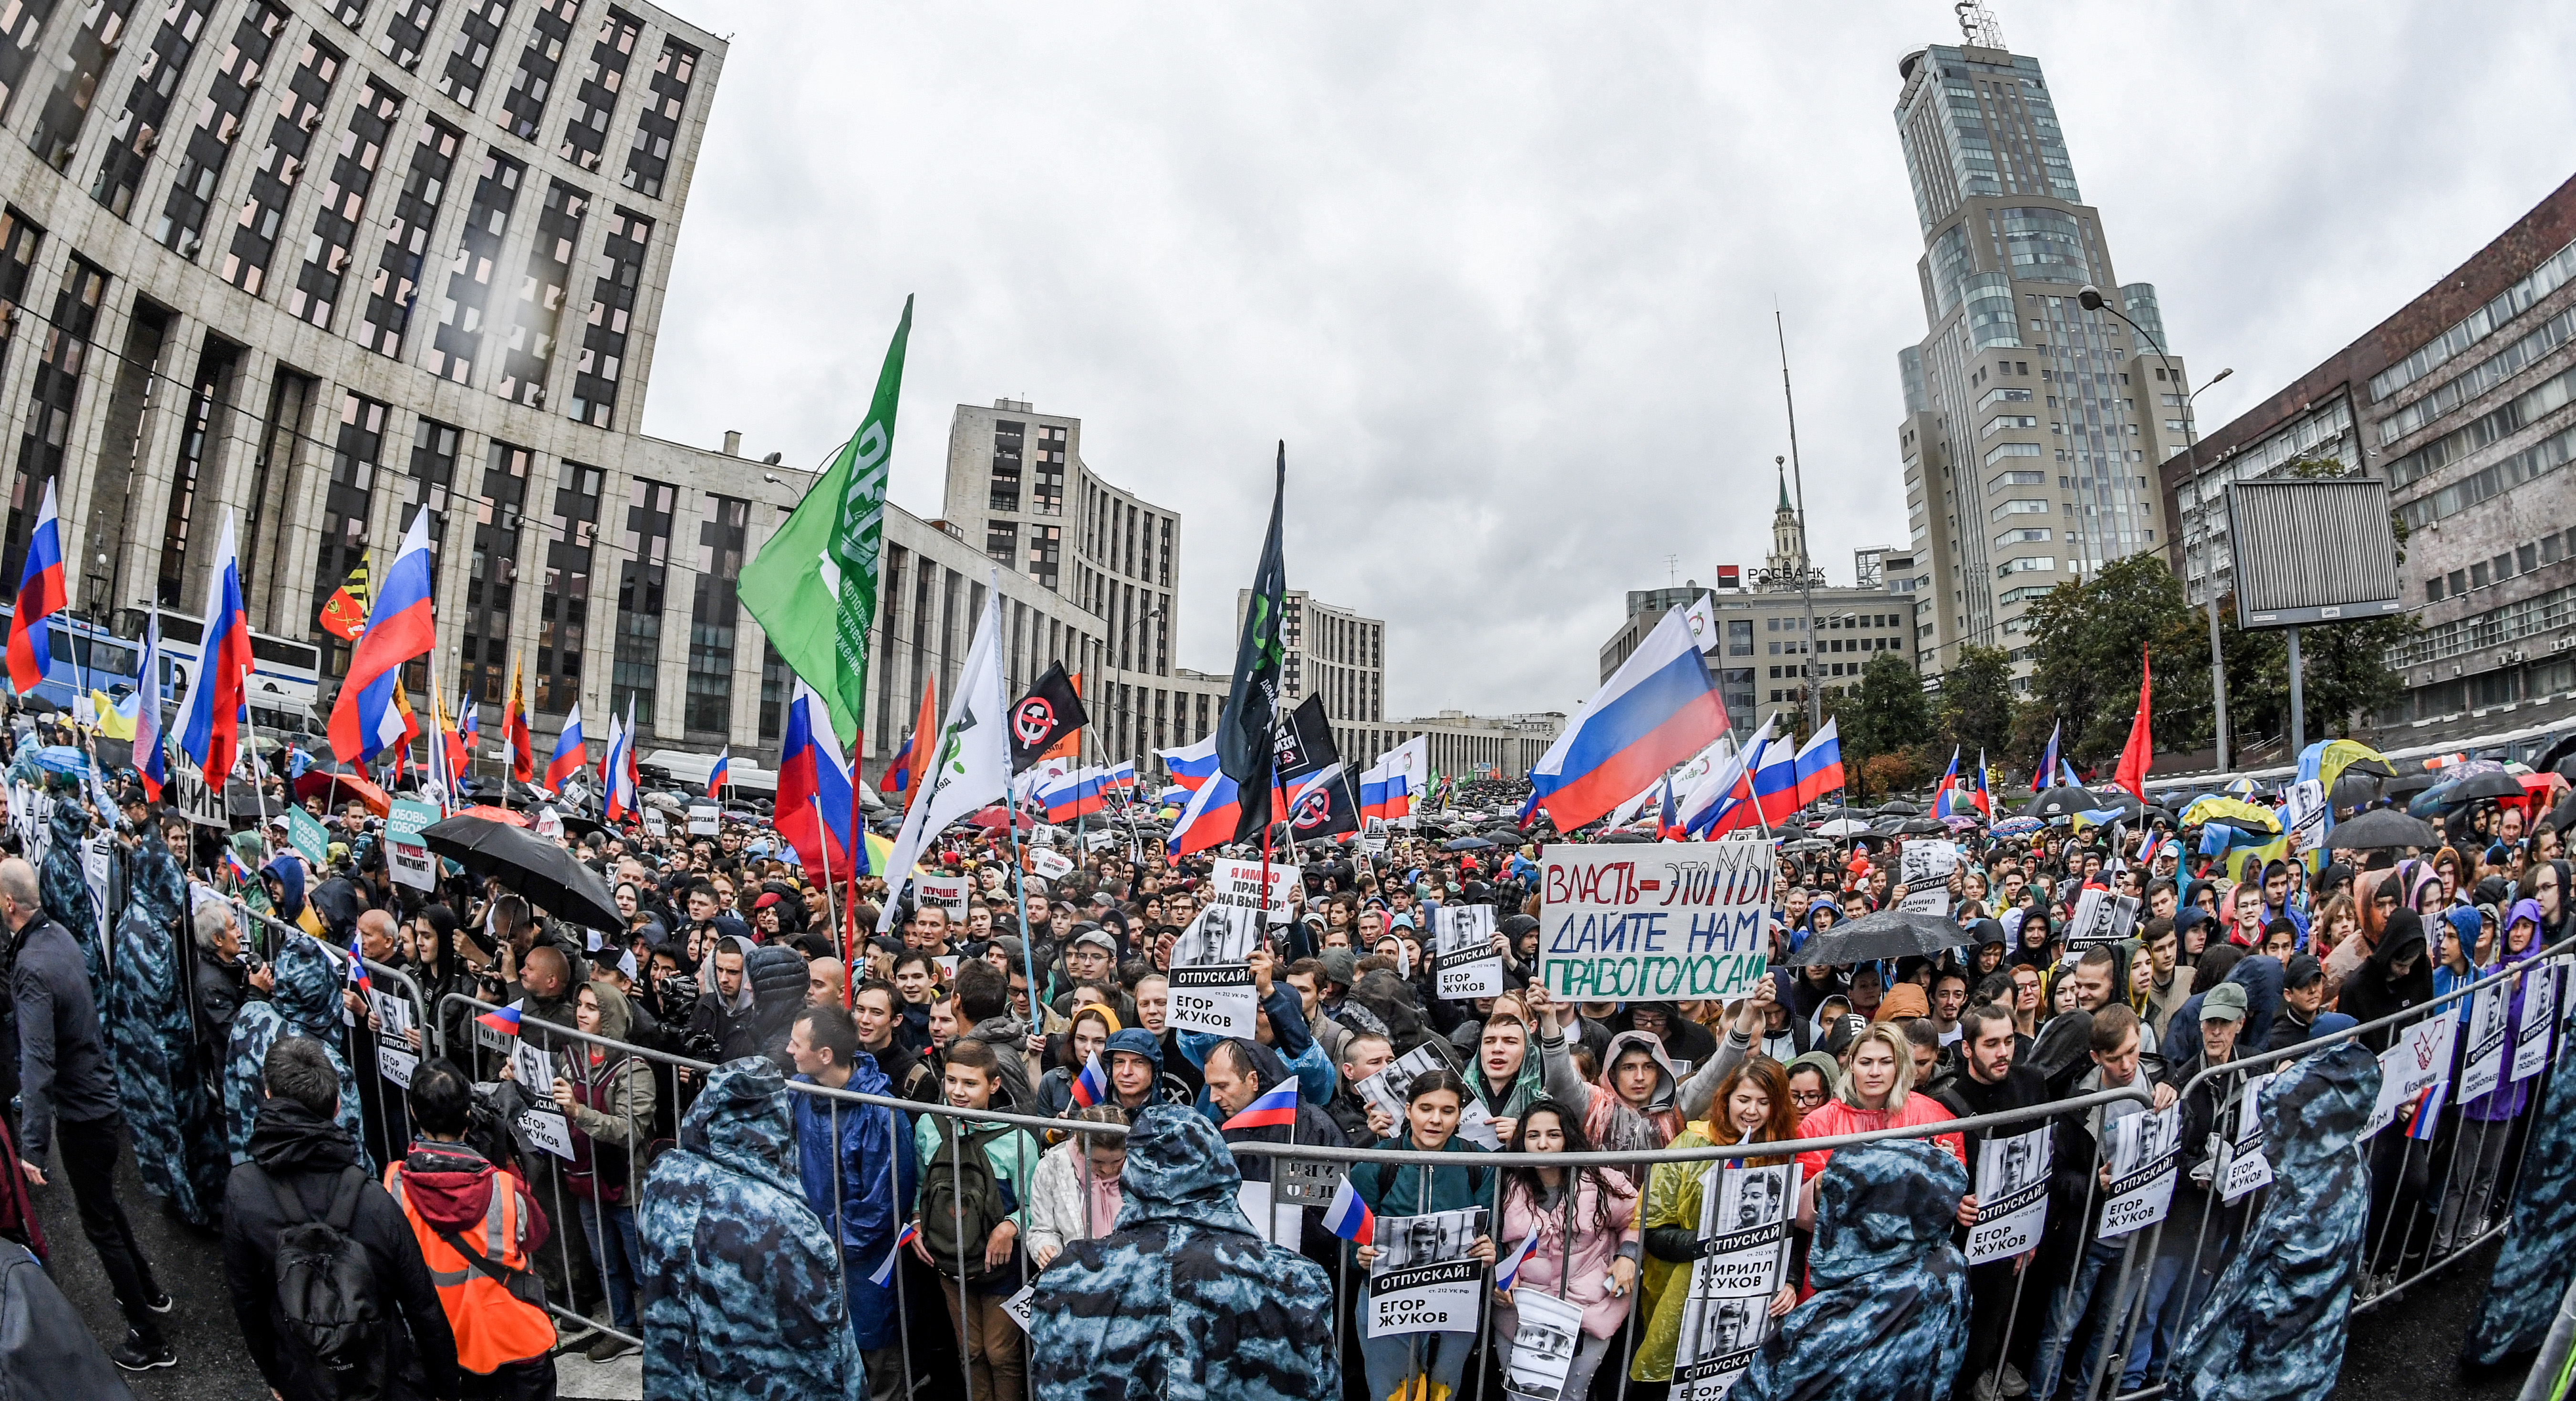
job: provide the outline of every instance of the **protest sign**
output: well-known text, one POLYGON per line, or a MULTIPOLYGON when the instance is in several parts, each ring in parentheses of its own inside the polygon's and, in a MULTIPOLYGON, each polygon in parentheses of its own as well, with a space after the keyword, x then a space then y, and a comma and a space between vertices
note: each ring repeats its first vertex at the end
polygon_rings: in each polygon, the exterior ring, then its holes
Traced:
POLYGON ((377 1059, 380 1076, 387 1081, 407 1091, 419 1064, 420 1057, 403 1045, 380 1042, 377 1051, 377 1059))
POLYGON ((1459 1000, 1498 996, 1504 991, 1502 957, 1493 947, 1496 915, 1493 906, 1449 904, 1436 909, 1434 922, 1436 962, 1437 995, 1444 1000, 1459 1000))
POLYGON ((2116 942, 2127 936, 2134 925, 2140 902, 2137 897, 2115 894, 2105 889, 2094 888, 2081 891, 2075 910, 2066 927, 2065 946, 2070 953, 2116 942))
POLYGON ((1003 1310, 1025 1335, 1031 1327, 1033 1310, 1034 1284, 1028 1284, 1002 1302, 1001 1306, 1003 1310))
POLYGON ((692 805, 688 810, 686 829, 690 835, 716 835, 720 828, 719 808, 709 805, 692 805))
POLYGON ((522 1038, 511 1041, 509 1058, 512 1071, 524 1094, 532 1100, 543 1101, 550 1095, 552 1083, 557 1076, 553 1054, 532 1044, 522 1038))
POLYGON ((326 866, 328 861, 329 836, 322 823, 299 807, 289 806, 284 810, 289 843, 316 871, 326 866))
POLYGON ((1225 858, 1214 860, 1204 898, 1209 903, 1264 911, 1270 924, 1286 924, 1290 918, 1293 896, 1302 888, 1302 869, 1296 865, 1269 865, 1266 883, 1262 862, 1225 858))
POLYGON ((562 1113, 552 1108, 550 1100, 547 1108, 526 1110, 518 1117, 517 1126, 534 1146, 552 1155, 569 1160, 575 1156, 568 1120, 562 1113))
POLYGON ((2020 1135, 1989 1138, 1980 1145, 1976 1181, 1978 1202, 1977 1221, 1970 1231, 1967 1255, 1971 1266, 2017 1255, 2036 1246, 2045 1223, 2050 1172, 2051 1131, 2044 1127, 2020 1135))
POLYGON ((2161 1111, 2144 1110, 2126 1115, 2110 1124, 2109 1160, 2110 1184, 2104 1196, 2096 1237, 2107 1241, 2164 1220, 2176 1182, 2180 1131, 2180 1108, 2177 1103, 2161 1111))
POLYGON ((1540 978, 1558 998, 1575 1001, 1718 999, 1740 996, 1764 975, 1768 953, 1767 930, 1776 868, 1774 843, 1765 839, 1641 845, 1550 845, 1544 849, 1540 978))
POLYGON ((966 876, 921 876, 915 878, 914 887, 919 907, 937 907, 947 912, 952 920, 962 920, 967 914, 970 881, 966 876))
POLYGON ((1793 1242, 1787 1228, 1799 1193, 1800 1169, 1793 1163, 1764 1168, 1711 1167, 1702 1177, 1702 1200, 1697 1258, 1693 1262, 1675 1356, 1671 1401, 1717 1401, 1743 1371, 1774 1327, 1767 1306, 1784 1281, 1793 1242))
POLYGON ((2224 1133, 2231 1111, 2236 1124, 2233 1136, 2223 1140, 2213 1175, 2219 1185, 2222 1203, 2231 1203, 2255 1189, 2271 1182, 2273 1174, 2265 1147, 2265 1135, 2259 1113, 2260 1094, 2272 1078, 2271 1074, 2247 1078, 2232 1111, 2223 1108, 2219 1120, 2219 1131, 2224 1133))
POLYGON ((405 798, 396 798, 391 802, 384 834, 389 876, 395 882, 417 889, 432 890, 436 889, 436 865, 427 848, 422 834, 426 827, 440 820, 438 808, 433 804, 405 798))
MULTIPOLYGON (((2457 1102, 2464 1105, 2491 1093, 2502 1081, 2508 1047, 2509 1007, 2507 988, 2498 983, 2481 989, 2470 998, 2466 1056, 2457 1093, 2457 1102)), ((2456 1006, 2443 1008, 2444 1016, 2456 1016, 2456 1006)))
POLYGON ((1504 1395, 1526 1401, 1559 1401, 1581 1343, 1582 1306, 1544 1292, 1517 1289, 1512 1293, 1516 1324, 1504 1377, 1504 1395))
POLYGON ((2389 1049, 2379 1056, 2383 1078, 2373 1116, 2359 1137, 2367 1139, 2412 1109, 2425 1092, 2448 1079, 2458 1021, 2455 1015, 2439 1015, 2402 1029, 2389 1049))
POLYGON ((1246 1220, 1265 1241, 1295 1250, 1302 1244, 1303 1209, 1301 1204, 1277 1201, 1272 1182, 1245 1180, 1238 1185, 1238 1206, 1246 1220))
POLYGON ((1936 884, 1920 889, 1910 889, 1898 901, 1897 907, 1901 912, 1946 918, 1950 911, 1950 893, 1945 884, 1936 884))
POLYGON ((657 808, 648 807, 643 810, 642 818, 644 829, 648 835, 659 838, 668 836, 668 822, 663 812, 657 808))
POLYGON ((1248 957, 1260 945, 1262 932, 1258 910, 1234 905, 1211 904, 1199 911, 1175 940, 1168 975, 1167 1025, 1177 1029, 1231 1037, 1253 1037, 1257 1002, 1248 957))
POLYGON ((1918 888, 1926 884, 1943 884, 1960 860, 1960 845, 1953 841, 1920 838, 1906 841, 1900 849, 1900 882, 1911 888, 1918 888))
POLYGON ((1478 1238, 1486 1234, 1487 1209, 1478 1207, 1407 1217, 1377 1218, 1372 1244, 1379 1253, 1370 1266, 1366 1336, 1379 1337, 1428 1332, 1475 1332, 1479 1324, 1479 1299, 1486 1265, 1470 1256, 1478 1238))
POLYGON ((1366 1103, 1384 1110, 1396 1124, 1401 1125, 1405 1117, 1405 1092, 1415 1077, 1430 1070, 1451 1068, 1430 1043, 1426 1042, 1404 1056, 1393 1061, 1376 1074, 1357 1082, 1353 1087, 1366 1103))
POLYGON ((2564 960, 2553 959, 2532 967, 2524 976, 2524 1003, 2509 1076, 2516 1083, 2539 1073, 2548 1063, 2562 985, 2561 980, 2564 960))
POLYGON ((1074 869, 1074 862, 1066 856, 1051 849, 1032 847, 1028 853, 1029 869, 1040 878, 1049 881, 1059 880, 1074 869))

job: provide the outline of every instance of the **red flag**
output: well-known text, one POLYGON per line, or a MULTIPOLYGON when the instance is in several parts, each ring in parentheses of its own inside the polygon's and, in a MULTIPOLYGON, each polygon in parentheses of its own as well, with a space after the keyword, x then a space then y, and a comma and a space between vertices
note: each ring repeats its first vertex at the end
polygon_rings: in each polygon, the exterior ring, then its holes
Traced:
POLYGON ((2150 658, 2142 652, 2141 688, 2132 727, 2114 776, 2115 785, 2125 789, 2144 804, 2143 781, 2151 768, 2153 754, 2150 711, 2151 679, 2150 658))

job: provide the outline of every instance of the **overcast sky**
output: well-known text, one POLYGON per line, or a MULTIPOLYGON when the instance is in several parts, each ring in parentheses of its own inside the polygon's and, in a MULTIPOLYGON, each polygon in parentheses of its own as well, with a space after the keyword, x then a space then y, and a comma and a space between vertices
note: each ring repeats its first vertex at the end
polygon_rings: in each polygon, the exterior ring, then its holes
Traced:
MULTIPOLYGON (((1904 53, 1959 37, 1947 3, 1792 5, 875 6, 668 0, 732 39, 681 237, 644 430, 706 445, 739 428, 749 451, 810 465, 856 425, 905 294, 919 297, 892 474, 898 504, 934 516, 952 406, 1010 396, 1083 419, 1087 465, 1183 517, 1178 665, 1227 668, 1234 592, 1252 573, 1275 439, 1289 443, 1288 581, 1387 624, 1388 714, 1571 708, 1597 685, 1597 649, 1622 618, 1624 591, 1759 561, 1768 548, 1774 455, 1788 451, 1771 308, 1784 312, 1817 562, 1848 582, 1854 546, 1905 543, 1895 352, 1925 333, 1915 269, 1922 242, 1891 117, 1904 53)), ((2006 41, 2044 66, 2085 199, 2099 208, 2119 279, 2158 284, 2167 330, 2199 380, 2237 370, 2202 400, 2204 423, 2219 425, 2404 304, 2576 171, 2576 6, 2531 4, 2000 4, 2006 41)))

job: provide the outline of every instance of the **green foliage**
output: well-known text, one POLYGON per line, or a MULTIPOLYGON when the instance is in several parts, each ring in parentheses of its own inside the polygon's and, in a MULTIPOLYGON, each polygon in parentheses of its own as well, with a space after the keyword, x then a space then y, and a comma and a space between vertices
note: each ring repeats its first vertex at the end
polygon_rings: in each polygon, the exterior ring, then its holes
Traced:
POLYGON ((1924 744, 1933 734, 1932 717, 1916 667, 1898 652, 1888 651, 1877 653, 1865 667, 1859 684, 1830 702, 1847 760, 1861 763, 1873 757, 1908 750, 1924 744))
POLYGON ((1963 643, 1958 649, 1955 662, 1944 675, 1941 696, 1941 738, 1972 755, 1982 751, 1998 762, 2006 757, 2010 744, 2017 706, 2011 683, 2011 660, 2006 650, 1963 643))

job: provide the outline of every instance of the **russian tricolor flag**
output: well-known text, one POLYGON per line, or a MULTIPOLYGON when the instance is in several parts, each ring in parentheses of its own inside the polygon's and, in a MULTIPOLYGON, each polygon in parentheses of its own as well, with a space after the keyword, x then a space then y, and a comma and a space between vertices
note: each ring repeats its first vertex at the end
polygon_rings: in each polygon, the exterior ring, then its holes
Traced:
POLYGON ((158 803, 167 780, 167 765, 162 728, 159 625, 156 603, 148 615, 137 683, 135 727, 131 744, 132 758, 149 800, 158 803))
POLYGON ((360 940, 354 933, 348 949, 349 959, 348 982, 361 990, 372 990, 371 978, 366 968, 360 940))
POLYGON ((477 1017, 478 1024, 505 1035, 517 1036, 520 1028, 522 1003, 516 1000, 508 1006, 484 1012, 477 1017))
POLYGON ((1133 761, 1126 761, 1101 771, 1101 782, 1104 790, 1131 791, 1138 787, 1138 776, 1133 761))
POLYGON ((790 699, 784 730, 773 823, 795 848, 806 871, 829 880, 836 871, 843 880, 853 874, 852 777, 843 760, 821 698, 799 678, 790 699))
POLYGON ((1374 1213, 1346 1176, 1337 1188, 1335 1195, 1323 1218, 1325 1228, 1341 1239, 1360 1244, 1373 1243, 1375 1220, 1374 1213))
POLYGON ((560 792, 565 782, 585 768, 587 760, 586 746, 583 736, 578 701, 571 708, 541 780, 541 786, 560 792))
POLYGON ((1934 817, 1947 818, 1953 815, 1955 791, 1957 787, 1957 765, 1960 747, 1954 746, 1954 753, 1947 769, 1936 787, 1934 817))
POLYGON ((1387 818, 1390 814, 1392 803, 1390 792, 1392 778, 1387 769, 1385 757, 1361 774, 1359 794, 1359 813, 1362 818, 1387 818))
POLYGON ((1219 1125, 1222 1130, 1248 1129, 1262 1127, 1288 1126, 1294 1123, 1299 1091, 1297 1080, 1290 1078, 1265 1091, 1244 1109, 1219 1125))
POLYGON ((1534 1252, 1539 1242, 1539 1234, 1534 1230, 1514 1249, 1508 1257, 1499 1263, 1493 1288, 1498 1293, 1508 1293, 1515 1285, 1519 1271, 1534 1252))
POLYGON ((2034 769, 2030 788, 2034 795, 2044 791, 2052 781, 2052 775, 2059 766, 2061 719, 2055 724, 2041 760, 2034 769))
POLYGON ((1570 830, 1597 819, 1671 767, 1692 757, 1730 727, 1722 698, 1703 661, 1682 610, 1672 610, 1578 715, 1571 726, 1534 768, 1531 781, 1559 830, 1570 830))
POLYGON ((11 684, 21 695, 33 692, 50 668, 50 616, 66 607, 67 597, 54 482, 49 478, 29 542, 6 641, 6 657, 11 684))
POLYGON ((178 714, 180 749, 196 763, 209 785, 219 790, 234 768, 244 716, 247 678, 254 664, 237 559, 234 524, 227 511, 213 564, 198 667, 178 714))
POLYGON ((1985 756, 1981 747, 1979 762, 1976 769, 1973 802, 1979 812, 1991 820, 1993 813, 1993 806, 1985 756))
POLYGON ((903 1226, 887 1258, 869 1277, 871 1282, 880 1287, 890 1287, 903 1249, 918 1237, 917 1224, 908 1220, 903 1226))
POLYGON ((1823 725, 1797 753, 1794 760, 1795 788, 1791 811, 1817 801, 1825 794, 1843 788, 1845 779, 1840 755, 1836 721, 1829 717, 1823 725))
POLYGON ((1749 740, 1691 788, 1682 801, 1679 821, 1685 835, 1707 833, 1717 820, 1738 802, 1751 795, 1747 775, 1758 766, 1762 752, 1773 743, 1778 717, 1768 717, 1749 740))
POLYGON ((603 814, 605 820, 613 821, 634 811, 637 799, 638 772, 634 750, 633 697, 630 692, 628 713, 622 726, 613 716, 610 745, 603 766, 604 797, 603 814))
POLYGON ((707 788, 707 797, 720 798, 722 788, 729 779, 729 745, 721 750, 710 770, 707 788))
POLYGON ((1107 1099, 1109 1087, 1107 1078, 1102 1068, 1098 1054, 1093 1052, 1070 1085, 1071 1102, 1078 1107, 1090 1107, 1107 1099))
POLYGON ((1782 735, 1768 742, 1730 793, 1731 801, 1720 807, 1707 825, 1706 835, 1721 835, 1734 831, 1776 824, 1798 809, 1796 759, 1789 736, 1782 735))
POLYGON ((1175 823, 1168 841, 1169 854, 1176 857, 1213 847, 1232 840, 1239 818, 1239 792, 1234 780, 1217 772, 1193 792, 1188 805, 1175 823))
POLYGON ((404 663, 433 651, 436 641, 432 612, 433 576, 428 533, 429 511, 417 510, 398 550, 379 583, 367 626, 356 643, 348 672, 340 684, 328 727, 334 755, 344 763, 362 764, 404 741, 412 726, 396 698, 404 663))
POLYGON ((1044 805, 1048 822, 1062 824, 1101 810, 1105 805, 1102 770, 1087 768, 1060 777, 1038 793, 1038 801, 1044 805))
POLYGON ((1174 749, 1154 751, 1174 782, 1195 792, 1219 773, 1216 737, 1212 734, 1198 743, 1174 749))

